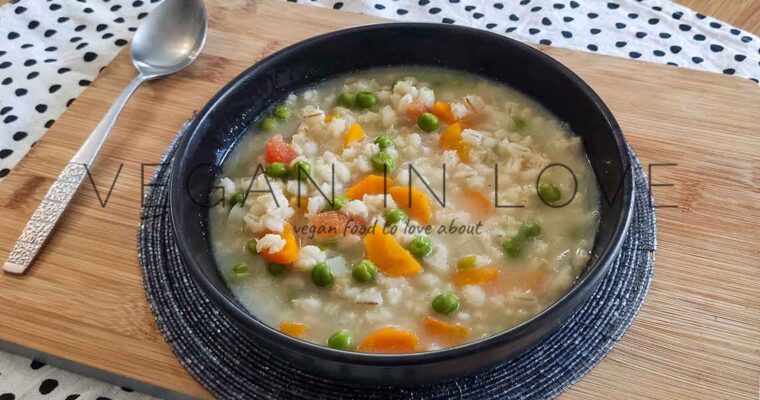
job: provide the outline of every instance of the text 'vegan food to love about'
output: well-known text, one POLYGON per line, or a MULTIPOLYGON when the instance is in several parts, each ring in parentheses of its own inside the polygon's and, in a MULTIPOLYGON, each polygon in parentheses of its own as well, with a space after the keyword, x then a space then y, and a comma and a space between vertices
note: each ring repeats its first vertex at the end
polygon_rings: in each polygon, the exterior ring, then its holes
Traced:
POLYGON ((259 118, 226 159, 215 193, 218 204, 209 210, 214 256, 229 287, 255 317, 285 334, 340 350, 382 353, 406 353, 432 350, 464 344, 507 330, 541 312, 567 291, 588 263, 598 224, 599 191, 581 142, 561 121, 525 96, 501 84, 472 75, 440 69, 395 67, 365 71, 335 79, 290 95, 259 118))

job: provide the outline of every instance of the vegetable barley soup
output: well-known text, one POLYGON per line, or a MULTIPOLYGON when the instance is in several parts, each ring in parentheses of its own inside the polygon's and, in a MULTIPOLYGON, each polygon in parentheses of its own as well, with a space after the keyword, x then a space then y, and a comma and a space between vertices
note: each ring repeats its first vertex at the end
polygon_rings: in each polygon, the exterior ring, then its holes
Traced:
POLYGON ((340 350, 381 353, 405 353, 439 349, 474 341, 514 327, 547 308, 569 289, 589 261, 598 222, 599 192, 581 142, 567 126, 529 98, 506 86, 474 75, 446 70, 417 67, 393 67, 360 72, 325 82, 290 96, 266 112, 227 157, 215 191, 219 204, 210 210, 211 234, 215 259, 231 290, 255 317, 286 334, 340 350))

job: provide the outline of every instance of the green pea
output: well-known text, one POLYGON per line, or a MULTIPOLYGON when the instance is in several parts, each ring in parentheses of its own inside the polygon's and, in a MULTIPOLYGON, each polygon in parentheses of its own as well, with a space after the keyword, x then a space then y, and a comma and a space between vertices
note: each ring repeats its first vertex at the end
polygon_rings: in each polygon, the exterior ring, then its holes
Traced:
POLYGON ((337 99, 337 103, 342 106, 347 108, 351 108, 355 107, 356 103, 356 95, 352 93, 348 92, 344 92, 339 95, 337 99))
POLYGON ((428 133, 438 130, 440 126, 440 123, 437 117, 433 113, 423 112, 418 118, 418 124, 419 128, 428 133))
POLYGON ((245 245, 246 251, 250 253, 256 255, 257 253, 257 248, 256 250, 257 243, 257 239, 255 238, 251 238, 253 239, 248 240, 245 245))
POLYGON ((384 216, 385 220, 390 224, 395 224, 401 222, 408 222, 409 218, 405 212, 397 208, 389 209, 389 210, 385 211, 384 216))
POLYGON ((375 170, 381 172, 385 170, 389 172, 396 168, 396 164, 394 158, 388 153, 384 151, 380 151, 371 157, 371 162, 375 170))
POLYGON ((410 242, 409 247, 409 251, 414 257, 421 258, 428 256, 432 251, 432 243, 428 237, 424 236, 417 236, 410 242))
POLYGON ((278 105, 280 106, 275 107, 272 113, 273 116, 278 119, 284 121, 291 117, 291 111, 287 106, 283 105, 278 105))
POLYGON ((462 257, 458 260, 457 264, 457 268, 461 270, 469 269, 474 268, 477 260, 477 255, 468 255, 463 257, 462 257))
POLYGON ((541 231, 541 227, 537 224, 533 222, 526 222, 521 225, 519 232, 519 235, 525 238, 534 238, 540 235, 541 231))
POLYGON ((280 276, 284 275, 288 271, 286 267, 284 265, 278 264, 269 264, 267 267, 267 271, 273 276, 280 276))
POLYGON ((445 292, 436 296, 431 303, 433 310, 441 314, 448 315, 456 311, 459 307, 459 299, 454 293, 450 292, 445 292))
POLYGON ((352 271, 352 275, 355 280, 359 282, 365 283, 370 282, 374 280, 377 272, 377 268, 371 261, 367 260, 362 260, 354 266, 352 271))
POLYGON ((234 277, 238 279, 242 279, 250 275, 249 269, 247 265, 243 263, 240 263, 233 266, 232 270, 234 277))
POLYGON ((512 117, 515 128, 515 130, 520 131, 521 131, 527 126, 527 122, 528 122, 526 118, 518 116, 514 116, 516 117, 512 117))
POLYGON ((514 237, 505 240, 502 244, 502 248, 506 255, 513 258, 517 257, 521 254, 522 248, 521 241, 518 237, 514 237))
POLYGON ((231 197, 230 204, 231 209, 233 207, 237 204, 239 204, 243 205, 246 199, 246 192, 239 192, 237 193, 231 197))
POLYGON ((351 334, 347 330, 343 329, 330 336, 327 342, 327 346, 334 349, 344 350, 348 350, 352 347, 353 341, 351 334))
POLYGON ((332 201, 332 207, 328 202, 326 210, 340 210, 346 203, 347 205, 348 200, 345 196, 341 195, 335 195, 332 201))
POLYGON ((274 162, 267 167, 265 173, 269 176, 275 178, 280 178, 285 177, 288 173, 288 168, 285 164, 278 162, 274 162))
POLYGON ((334 277, 326 263, 322 262, 316 264, 312 270, 311 273, 312 282, 318 287, 326 287, 331 285, 334 281, 334 277))
POLYGON ((298 160, 292 167, 289 172, 291 179, 295 179, 306 180, 308 175, 309 177, 312 173, 312 166, 310 162, 305 160, 298 160))
POLYGON ((263 119, 262 119, 259 124, 259 128, 264 132, 268 132, 272 130, 276 127, 277 123, 276 119, 272 117, 268 117, 263 119))
POLYGON ((391 139, 389 135, 381 135, 375 139, 374 143, 378 145, 383 150, 394 146, 394 144, 391 139))
POLYGON ((357 93, 355 98, 356 104, 360 108, 364 109, 368 109, 374 107, 379 101, 377 96, 371 92, 363 91, 358 93, 357 93))
POLYGON ((553 203, 559 201, 561 198, 561 190, 551 183, 542 183, 539 187, 539 195, 542 200, 547 203, 553 203))

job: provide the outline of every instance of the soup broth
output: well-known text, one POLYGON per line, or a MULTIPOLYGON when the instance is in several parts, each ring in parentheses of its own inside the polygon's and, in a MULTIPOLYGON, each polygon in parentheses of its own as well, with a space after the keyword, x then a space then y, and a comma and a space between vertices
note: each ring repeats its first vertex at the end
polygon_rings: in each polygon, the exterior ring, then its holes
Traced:
POLYGON ((387 353, 420 352, 459 345, 507 330, 540 313, 567 291, 588 263, 598 224, 599 192, 580 139, 568 127, 530 98, 500 83, 466 73, 422 67, 388 67, 339 77, 290 95, 255 123, 227 157, 214 194, 220 203, 210 210, 210 230, 215 259, 229 287, 247 309, 260 320, 290 336, 342 350, 387 353))

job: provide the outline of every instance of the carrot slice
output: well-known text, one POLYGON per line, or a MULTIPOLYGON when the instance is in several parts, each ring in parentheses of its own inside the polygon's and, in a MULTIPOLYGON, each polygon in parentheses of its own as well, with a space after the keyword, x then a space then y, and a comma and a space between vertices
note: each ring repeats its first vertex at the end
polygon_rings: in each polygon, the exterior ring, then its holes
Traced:
POLYGON ((482 267, 478 268, 474 268, 461 270, 457 270, 454 274, 453 278, 453 282, 456 286, 475 285, 481 285, 496 282, 499 276, 500 269, 496 267, 482 267))
POLYGON ((350 200, 361 200, 365 194, 375 195, 385 193, 386 188, 390 188, 393 184, 392 178, 386 178, 384 182, 383 176, 377 175, 368 175, 347 189, 345 195, 350 200))
POLYGON ((494 208, 494 204, 493 200, 489 200, 483 193, 475 189, 467 188, 457 195, 458 202, 461 207, 467 211, 477 219, 479 220, 483 220, 488 217, 494 208))
POLYGON ((448 345, 453 346, 464 343, 469 335, 470 333, 470 328, 459 324, 453 324, 428 316, 426 316, 424 320, 424 328, 432 336, 448 345))
POLYGON ((270 253, 268 249, 259 254, 267 261, 271 263, 284 264, 289 264, 295 262, 299 256, 299 244, 293 228, 291 224, 286 222, 284 226, 283 232, 279 234, 286 242, 284 248, 278 252, 274 253, 270 253))
POLYGON ((469 148, 463 141, 462 137, 463 125, 458 122, 450 125, 443 131, 439 139, 439 145, 443 148, 449 150, 456 150, 459 158, 462 162, 469 163, 469 148))
POLYGON ((323 119, 325 123, 330 123, 336 116, 333 114, 329 114, 325 115, 324 119, 323 119))
POLYGON ((343 144, 345 148, 349 147, 352 143, 356 141, 363 140, 366 136, 365 132, 359 123, 355 123, 350 126, 347 131, 344 137, 343 144))
POLYGON ((293 322, 281 322, 279 326, 279 330, 283 333, 291 336, 298 337, 303 337, 308 329, 308 327, 306 324, 293 322))
POLYGON ((436 101, 431 108, 430 112, 437 116, 440 120, 449 125, 453 124, 456 120, 452 112, 449 104, 445 102, 440 101, 436 101))
POLYGON ((301 196, 300 200, 300 202, 298 196, 294 196, 290 198, 289 203, 292 208, 297 209, 306 209, 308 204, 308 197, 301 196))
POLYGON ((383 232, 381 228, 376 227, 365 235, 364 241, 368 258, 385 274, 389 276, 407 276, 416 274, 420 272, 422 268, 418 261, 403 247, 397 242, 393 235, 383 232))
POLYGON ((372 332, 366 336, 359 346, 359 350, 364 352, 381 353, 405 353, 416 352, 420 350, 419 338, 412 332, 396 327, 385 327, 372 332))
POLYGON ((407 117, 408 117, 416 122, 417 118, 425 111, 425 108, 423 104, 419 103, 410 103, 408 107, 407 108, 406 113, 407 117))
POLYGON ((439 145, 445 149, 452 149, 457 150, 462 144, 462 138, 461 134, 463 129, 461 123, 454 123, 447 127, 442 133, 439 139, 439 145))
POLYGON ((419 221, 424 224, 428 224, 430 220, 432 211, 431 204, 428 198, 423 191, 414 187, 405 186, 401 187, 393 187, 389 189, 389 192, 398 206, 406 212, 410 217, 419 221), (410 191, 411 193, 411 204, 410 201, 410 191))

